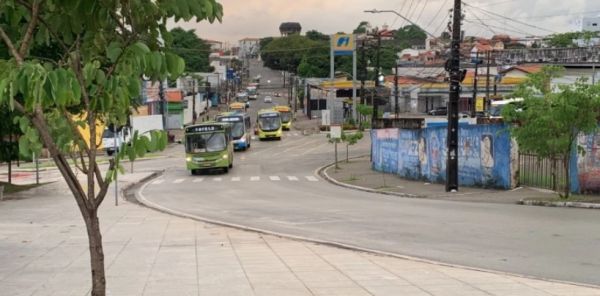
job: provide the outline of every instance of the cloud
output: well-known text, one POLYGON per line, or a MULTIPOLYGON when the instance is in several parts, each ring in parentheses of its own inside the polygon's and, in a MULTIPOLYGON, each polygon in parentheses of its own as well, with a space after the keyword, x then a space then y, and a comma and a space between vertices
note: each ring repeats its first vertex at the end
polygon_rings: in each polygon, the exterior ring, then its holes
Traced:
MULTIPOLYGON (((279 24, 288 21, 295 21, 301 24, 304 32, 314 29, 329 35, 340 31, 351 32, 363 19, 376 26, 387 24, 397 27, 408 23, 392 14, 369 14, 362 12, 366 9, 389 9, 398 11, 436 35, 444 29, 448 19, 448 9, 452 6, 453 0, 398 0, 394 1, 386 0, 271 0, 219 0, 224 7, 224 16, 223 23, 210 24, 206 22, 196 23, 181 23, 176 25, 189 29, 194 28, 200 37, 225 41, 235 45, 240 38, 252 37, 279 36, 279 24), (437 18, 432 19, 439 12, 437 18)), ((573 26, 575 20, 581 19, 581 13, 600 10, 600 0, 536 0, 530 1, 471 0, 466 2, 496 13, 557 32, 576 30, 573 26), (549 15, 551 17, 538 17, 549 15)), ((525 35, 517 33, 543 34, 547 32, 493 16, 465 6, 466 18, 474 22, 464 22, 464 28, 468 34, 492 35, 491 30, 480 24, 474 24, 476 15, 495 31, 516 35, 525 35)))

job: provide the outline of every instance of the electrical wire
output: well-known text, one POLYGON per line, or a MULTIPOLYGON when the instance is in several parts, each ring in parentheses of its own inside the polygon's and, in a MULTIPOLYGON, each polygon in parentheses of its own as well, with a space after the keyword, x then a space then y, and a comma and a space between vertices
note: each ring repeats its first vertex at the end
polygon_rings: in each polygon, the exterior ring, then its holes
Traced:
POLYGON ((507 20, 514 22, 533 28, 543 31, 549 32, 552 33, 557 33, 554 31, 550 30, 533 25, 508 17, 501 15, 473 5, 463 2, 464 5, 470 7, 477 9, 486 13, 491 14, 504 19, 507 20))
POLYGON ((425 8, 426 8, 429 1, 430 0, 425 0, 423 3, 423 4, 422 8, 415 21, 415 23, 419 23, 418 22, 422 16, 424 12, 425 8))

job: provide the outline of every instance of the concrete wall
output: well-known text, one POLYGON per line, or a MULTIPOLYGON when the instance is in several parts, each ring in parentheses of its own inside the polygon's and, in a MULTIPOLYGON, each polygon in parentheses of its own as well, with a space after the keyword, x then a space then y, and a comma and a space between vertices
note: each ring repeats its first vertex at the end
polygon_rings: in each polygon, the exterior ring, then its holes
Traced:
MULTIPOLYGON (((372 166, 374 170, 397 174, 401 177, 409 179, 440 183, 446 182, 446 144, 447 128, 443 126, 435 126, 417 130, 393 129, 372 130, 372 147, 373 157, 372 166)), ((459 184, 463 186, 472 186, 509 189, 516 186, 514 161, 516 153, 516 146, 511 140, 508 133, 503 125, 475 125, 461 124, 459 132, 459 184)))

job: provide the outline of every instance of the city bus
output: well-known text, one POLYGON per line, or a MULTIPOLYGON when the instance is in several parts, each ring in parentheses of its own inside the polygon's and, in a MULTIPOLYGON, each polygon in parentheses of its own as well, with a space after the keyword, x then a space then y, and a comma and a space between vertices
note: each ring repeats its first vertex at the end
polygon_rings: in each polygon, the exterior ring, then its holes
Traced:
POLYGON ((233 165, 233 146, 231 136, 231 125, 226 123, 218 122, 206 122, 198 124, 185 127, 185 137, 186 163, 187 168, 193 176, 202 170, 211 169, 222 169, 226 174, 233 165))
POLYGON ((245 112, 246 110, 246 103, 240 102, 234 102, 229 105, 229 111, 236 112, 234 111, 245 112))
POLYGON ((287 106, 276 106, 272 109, 279 112, 281 117, 282 127, 283 130, 289 130, 291 129, 293 117, 291 108, 287 106))
POLYGON ((281 140, 282 132, 282 128, 281 117, 280 113, 274 110, 270 109, 264 109, 259 111, 258 110, 257 119, 256 129, 259 139, 259 140, 270 139, 274 139, 281 140))
POLYGON ((231 133, 233 141, 234 150, 247 150, 251 145, 251 120, 249 115, 245 113, 235 112, 226 112, 218 114, 215 118, 217 122, 222 122, 231 124, 231 133))

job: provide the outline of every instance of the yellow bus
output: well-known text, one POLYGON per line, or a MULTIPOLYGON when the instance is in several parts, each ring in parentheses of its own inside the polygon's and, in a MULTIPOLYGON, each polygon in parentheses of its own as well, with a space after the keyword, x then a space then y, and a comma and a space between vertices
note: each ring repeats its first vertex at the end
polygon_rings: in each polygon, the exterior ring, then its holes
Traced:
POLYGON ((242 102, 234 102, 229 105, 229 111, 236 112, 234 111, 242 112, 246 112, 246 104, 242 102))
POLYGON ((282 126, 281 117, 280 113, 274 110, 270 109, 265 109, 258 111, 256 128, 259 140, 274 139, 281 140, 282 132, 282 126))
POLYGON ((233 143, 231 135, 231 125, 227 123, 215 122, 207 122, 199 124, 185 127, 185 138, 186 166, 193 176, 203 169, 222 169, 226 174, 233 165, 233 143))
POLYGON ((290 107, 286 106, 276 106, 272 108, 279 112, 281 117, 282 127, 283 130, 290 130, 292 125, 293 117, 292 109, 290 107))

